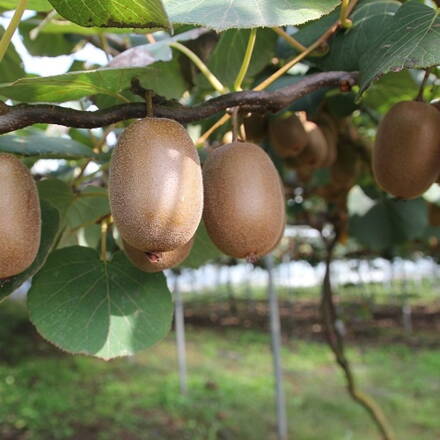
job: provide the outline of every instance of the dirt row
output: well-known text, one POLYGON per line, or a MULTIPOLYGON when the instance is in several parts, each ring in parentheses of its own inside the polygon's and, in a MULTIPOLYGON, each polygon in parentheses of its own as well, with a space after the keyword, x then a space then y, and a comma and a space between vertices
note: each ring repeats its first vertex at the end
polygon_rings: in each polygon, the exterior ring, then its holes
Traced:
MULTIPOLYGON (((337 302, 337 308, 345 335, 348 340, 357 340, 361 339, 373 343, 383 343, 399 341, 413 345, 433 346, 440 347, 440 303, 428 305, 418 305, 406 310, 406 320, 403 308, 398 305, 371 305, 359 302, 337 302)), ((194 302, 185 304, 185 320, 189 325, 202 327, 219 328, 251 328, 269 331, 269 313, 267 301, 235 300, 210 303, 200 303, 194 302)), ((319 301, 296 301, 298 302, 281 301, 279 305, 282 330, 285 338, 289 337, 324 340, 323 329, 321 322, 319 301)))

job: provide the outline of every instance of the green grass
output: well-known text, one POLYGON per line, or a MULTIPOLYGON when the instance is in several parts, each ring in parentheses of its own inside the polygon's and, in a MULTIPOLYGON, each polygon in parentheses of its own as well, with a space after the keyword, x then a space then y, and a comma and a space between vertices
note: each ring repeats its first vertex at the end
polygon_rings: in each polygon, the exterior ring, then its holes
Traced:
MULTIPOLYGON (((183 397, 179 394, 173 334, 156 346, 129 360, 121 359, 107 363, 79 356, 61 355, 28 331, 22 311, 5 303, 0 309, 0 439, 40 440, 47 439, 148 440, 152 439, 207 440, 233 439, 271 440, 276 438, 271 355, 268 335, 254 330, 230 330, 219 332, 196 328, 187 330, 187 346, 189 381, 189 396, 183 397)), ((361 348, 349 347, 349 354, 360 386, 380 403, 393 426, 399 440, 433 440, 440 437, 440 419, 438 415, 440 404, 440 351, 424 349, 413 350, 403 345, 382 346, 376 345, 361 348)), ((289 429, 296 440, 373 440, 379 437, 367 414, 347 397, 342 377, 327 347, 322 343, 290 340, 284 343, 282 355, 289 417, 289 429)))

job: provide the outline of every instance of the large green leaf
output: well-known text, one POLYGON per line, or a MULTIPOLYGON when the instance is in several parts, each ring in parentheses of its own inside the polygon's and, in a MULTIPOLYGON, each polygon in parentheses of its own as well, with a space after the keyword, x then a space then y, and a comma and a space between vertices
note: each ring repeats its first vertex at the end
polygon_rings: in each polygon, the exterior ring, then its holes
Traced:
POLYGON ((49 0, 58 13, 69 20, 82 26, 113 27, 123 27, 146 28, 169 27, 169 21, 161 0, 126 0, 123 2, 116 0, 95 0, 91 2, 86 0, 49 0))
MULTIPOLYGON (((48 0, 28 0, 28 2, 26 8, 30 10, 41 11, 48 11, 52 9, 52 7, 49 2, 48 0)), ((4 8, 8 10, 12 10, 16 8, 17 6, 17 0, 0 0, 0 7, 4 8)))
MULTIPOLYGON (((330 46, 328 53, 324 56, 314 58, 313 62, 324 70, 339 70, 352 71, 359 70, 360 60, 367 49, 376 46, 382 32, 400 5, 396 0, 361 0, 349 18, 354 22, 352 27, 346 30, 341 30, 335 34, 329 42, 330 46)), ((294 35, 297 40, 307 46, 317 40, 339 17, 339 7, 336 11, 320 20, 306 25, 294 35)), ((282 40, 280 44, 282 57, 288 57, 296 52, 286 41, 282 40)))
POLYGON ((287 25, 295 25, 319 18, 333 10, 338 4, 340 0, 238 0, 226 2, 222 0, 164 0, 165 7, 172 22, 194 24, 218 30, 223 30, 234 28, 268 27, 287 25))
POLYGON ((385 199, 378 202, 363 216, 355 215, 350 219, 350 234, 364 245, 373 250, 379 251, 387 249, 422 236, 428 224, 427 209, 427 202, 420 198, 407 201, 392 199, 385 199))
POLYGON ((404 3, 398 10, 392 19, 388 21, 382 32, 377 39, 378 43, 365 52, 361 59, 361 72, 360 83, 362 92, 375 80, 384 74, 391 71, 400 71, 405 69, 426 68, 440 64, 440 23, 439 10, 435 10, 417 1, 412 0, 404 3))
MULTIPOLYGON (((220 81, 231 88, 240 69, 249 39, 250 30, 242 29, 231 29, 222 34, 219 41, 211 55, 208 61, 208 66, 213 73, 218 77, 220 81)), ((275 47, 277 36, 271 29, 259 29, 257 33, 255 45, 253 53, 247 74, 248 78, 256 75, 268 64, 275 54, 275 47)), ((200 76, 200 84, 212 88, 204 77, 200 76)))
POLYGON ((39 271, 46 261, 48 255, 55 241, 60 224, 60 217, 58 211, 47 202, 43 200, 41 202, 42 227, 41 234, 41 240, 39 250, 35 260, 27 270, 13 277, 6 283, 0 285, 0 302, 22 285, 26 281, 39 271))
POLYGON ((170 329, 172 317, 172 300, 163 274, 147 274, 132 266, 121 251, 116 254, 111 262, 104 262, 100 260, 97 252, 89 248, 75 246, 59 250, 51 254, 44 268, 35 276, 28 297, 28 307, 31 320, 43 337, 65 351, 90 355, 107 360, 115 357, 131 355, 154 344, 165 336, 170 329))
POLYGON ((19 26, 19 30, 23 40, 23 42, 28 52, 33 56, 54 56, 66 55, 72 52, 77 45, 81 37, 66 32, 54 34, 54 33, 45 33, 45 27, 40 28, 36 38, 32 38, 31 32, 38 26, 41 26, 41 21, 39 20, 33 19, 22 21, 19 26))
POLYGON ((37 185, 39 193, 40 199, 50 202, 53 206, 57 208, 60 214, 63 221, 69 208, 75 200, 75 196, 70 186, 66 183, 58 179, 47 179, 39 181, 37 185))
POLYGON ((194 269, 199 267, 223 255, 220 250, 216 247, 210 238, 208 234, 205 226, 203 222, 201 222, 196 232, 194 244, 189 255, 186 259, 182 264, 181 267, 193 268, 194 269))
POLYGON ((89 186, 76 196, 67 213, 67 221, 69 228, 74 229, 94 224, 100 218, 110 213, 107 190, 104 188, 93 186, 89 186))
POLYGON ((145 88, 153 89, 157 93, 168 98, 179 98, 186 89, 186 85, 180 73, 177 59, 169 62, 158 62, 153 65, 143 68, 99 69, 100 70, 83 71, 48 77, 26 78, 7 84, 0 85, 0 95, 23 102, 64 102, 98 94, 107 95, 122 99, 120 92, 130 88, 132 78, 137 77, 145 88))
POLYGON ((58 137, 50 137, 35 135, 26 136, 2 135, 0 138, 0 151, 22 155, 43 158, 77 159, 80 158, 92 158, 96 156, 91 149, 84 145, 71 139, 58 137))
POLYGON ((58 179, 47 179, 38 183, 38 187, 40 198, 47 200, 55 206, 61 212, 62 224, 70 229, 75 230, 81 227, 92 225, 98 220, 110 212, 107 190, 103 188, 92 185, 88 186, 79 193, 74 194, 70 186, 58 179))

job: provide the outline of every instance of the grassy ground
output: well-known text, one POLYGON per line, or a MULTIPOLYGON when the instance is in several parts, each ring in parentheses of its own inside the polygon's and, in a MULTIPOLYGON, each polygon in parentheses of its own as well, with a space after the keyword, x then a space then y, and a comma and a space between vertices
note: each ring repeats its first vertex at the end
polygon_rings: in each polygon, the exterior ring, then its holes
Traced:
MULTIPOLYGON (((189 396, 183 397, 179 394, 173 334, 155 347, 130 360, 124 359, 106 363, 83 357, 74 357, 61 354, 43 342, 28 325, 23 310, 5 303, 0 306, 0 434, 1 440, 93 439, 151 440, 155 439, 186 440, 275 440, 272 368, 268 335, 254 330, 229 330, 222 332, 192 328, 187 333, 189 380, 189 396)), ((440 406, 440 351, 424 349, 413 350, 403 345, 383 346, 369 343, 368 347, 350 348, 349 352, 360 386, 380 403, 395 429, 399 440, 432 440, 440 438, 440 420, 438 413, 440 406)), ((346 394, 342 378, 326 346, 317 342, 288 340, 284 343, 283 356, 290 431, 296 440, 370 440, 378 438, 375 428, 364 411, 353 404, 346 394)))

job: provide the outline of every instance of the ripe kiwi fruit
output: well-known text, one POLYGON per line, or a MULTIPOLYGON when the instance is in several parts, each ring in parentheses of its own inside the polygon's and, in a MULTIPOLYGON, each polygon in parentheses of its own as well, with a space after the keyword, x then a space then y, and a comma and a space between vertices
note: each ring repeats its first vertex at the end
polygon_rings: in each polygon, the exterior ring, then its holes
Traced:
POLYGON ((174 250, 186 244, 193 236, 200 222, 203 208, 203 189, 202 176, 199 158, 193 142, 182 125, 172 120, 163 118, 145 118, 132 123, 121 136, 111 160, 109 183, 110 204, 113 218, 123 240, 133 247, 152 253, 158 253, 174 250))
POLYGON ((436 227, 440 226, 440 206, 436 204, 432 203, 428 205, 428 216, 429 224, 434 227, 436 227))
POLYGON ((274 118, 269 121, 269 134, 270 144, 277 155, 282 158, 293 157, 297 156, 306 146, 309 140, 305 129, 301 120, 297 117, 295 113, 286 113, 281 116, 274 118))
POLYGON ((337 156, 338 129, 337 121, 333 117, 327 113, 321 113, 316 121, 318 125, 327 142, 327 154, 326 158, 323 162, 323 167, 330 167, 335 163, 337 156))
POLYGON ((246 140, 254 143, 259 144, 264 140, 267 134, 268 130, 268 117, 266 114, 258 113, 251 113, 249 116, 245 117, 243 121, 246 135, 246 140))
POLYGON ((9 278, 24 271, 32 264, 37 255, 40 243, 41 229, 41 216, 39 198, 35 183, 29 170, 14 156, 10 154, 0 153, 0 180, 2 187, 0 193, 0 279, 9 278))
POLYGON ((380 122, 373 151, 373 171, 377 182, 383 189, 396 197, 406 199, 416 198, 425 192, 437 179, 440 167, 440 112, 430 105, 422 102, 410 101, 405 101, 395 104, 380 122))
POLYGON ((124 241, 123 242, 124 251, 131 262, 134 265, 142 271, 151 273, 158 272, 177 266, 187 258, 192 248, 194 239, 191 239, 189 242, 180 247, 171 251, 163 252, 161 253, 160 258, 156 258, 155 254, 149 254, 133 247, 124 241))
POLYGON ((285 207, 284 194, 280 179, 276 169, 269 157, 261 148, 254 144, 234 142, 217 148, 208 157, 204 164, 203 171, 205 194, 205 200, 203 216, 208 233, 216 246, 227 255, 237 258, 246 258, 252 261, 271 251, 277 244, 282 235, 285 223, 285 207))

